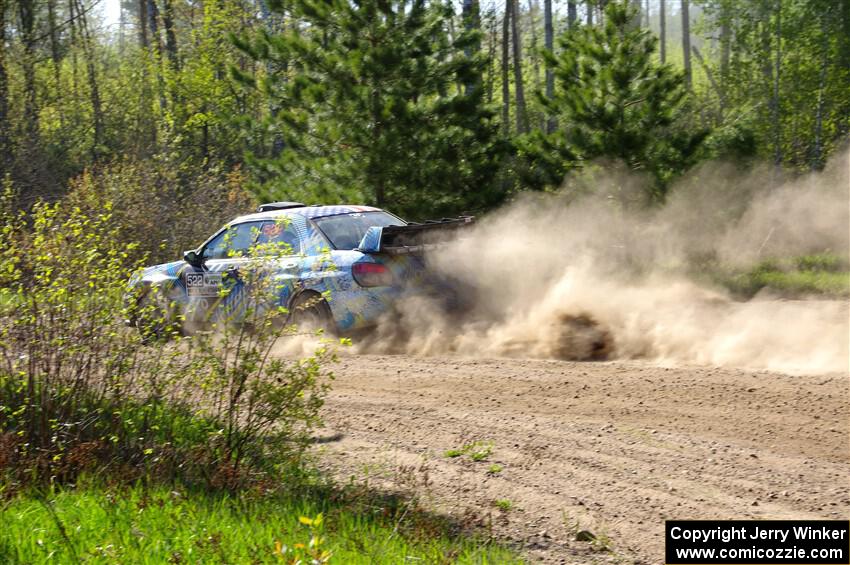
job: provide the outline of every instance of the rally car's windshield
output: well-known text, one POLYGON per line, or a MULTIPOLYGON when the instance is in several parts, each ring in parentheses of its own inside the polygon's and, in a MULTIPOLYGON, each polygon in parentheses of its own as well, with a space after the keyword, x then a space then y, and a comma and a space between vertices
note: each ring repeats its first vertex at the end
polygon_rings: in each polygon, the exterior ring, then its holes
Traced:
POLYGON ((404 226, 404 222, 391 214, 381 211, 373 211, 344 214, 324 217, 315 219, 315 223, 328 239, 336 250, 351 250, 356 248, 369 228, 375 226, 381 227, 390 226, 404 226))

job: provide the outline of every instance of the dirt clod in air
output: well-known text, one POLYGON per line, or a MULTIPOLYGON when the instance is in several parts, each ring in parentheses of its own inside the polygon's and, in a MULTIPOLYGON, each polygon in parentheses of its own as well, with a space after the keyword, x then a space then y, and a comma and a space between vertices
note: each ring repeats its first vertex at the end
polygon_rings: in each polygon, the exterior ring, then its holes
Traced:
POLYGON ((542 346, 549 350, 548 356, 556 359, 580 361, 605 360, 614 349, 613 339, 610 333, 590 316, 586 314, 571 315, 563 312, 552 317, 541 330, 540 336, 527 336, 508 339, 504 345, 506 354, 520 357, 525 352, 538 349, 542 346), (541 335, 545 341, 542 345, 539 340, 541 335))

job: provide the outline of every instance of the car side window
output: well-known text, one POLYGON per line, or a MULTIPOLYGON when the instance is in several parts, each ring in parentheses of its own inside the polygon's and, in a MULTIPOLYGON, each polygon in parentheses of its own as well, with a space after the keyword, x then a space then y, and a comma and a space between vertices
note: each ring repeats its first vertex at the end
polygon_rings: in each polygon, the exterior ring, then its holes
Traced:
POLYGON ((273 221, 267 221, 262 224, 256 244, 258 254, 268 256, 291 255, 299 254, 301 251, 301 243, 299 235, 292 221, 287 218, 273 221))
POLYGON ((204 249, 204 259, 221 259, 247 256, 251 247, 253 246, 261 227, 261 222, 248 222, 230 226, 207 244, 204 249))

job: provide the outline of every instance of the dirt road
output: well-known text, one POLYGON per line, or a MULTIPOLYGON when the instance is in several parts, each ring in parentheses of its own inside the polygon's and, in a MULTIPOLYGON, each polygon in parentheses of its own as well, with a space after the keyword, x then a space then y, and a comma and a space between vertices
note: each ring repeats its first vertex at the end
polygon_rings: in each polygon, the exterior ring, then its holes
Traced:
POLYGON ((518 547, 533 561, 576 563, 606 562, 662 563, 664 519, 733 518, 850 518, 850 380, 847 375, 798 376, 720 368, 692 367, 666 368, 639 362, 574 363, 565 361, 407 357, 403 356, 345 356, 336 371, 337 378, 324 411, 327 441, 318 448, 325 465, 345 479, 352 475, 385 487, 416 492, 427 506, 468 521, 475 520, 518 547), (483 460, 473 461, 469 453, 449 458, 444 452, 474 443, 483 460), (578 541, 575 534, 584 529, 594 534, 596 542, 578 541))

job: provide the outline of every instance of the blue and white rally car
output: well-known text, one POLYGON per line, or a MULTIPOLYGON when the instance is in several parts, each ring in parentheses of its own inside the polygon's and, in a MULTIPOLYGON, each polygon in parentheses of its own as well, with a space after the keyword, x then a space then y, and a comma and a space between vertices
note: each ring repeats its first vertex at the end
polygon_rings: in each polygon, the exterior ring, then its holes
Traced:
POLYGON ((423 286, 425 267, 422 251, 472 222, 471 216, 423 223, 409 223, 381 209, 356 205, 312 206, 288 202, 261 204, 258 212, 236 218, 216 232, 198 248, 184 253, 184 260, 148 267, 130 278, 129 286, 135 307, 128 322, 143 331, 152 318, 138 314, 152 308, 164 319, 179 320, 183 330, 188 331, 225 319, 238 321, 246 308, 246 286, 242 271, 256 264, 258 253, 275 284, 270 306, 287 308, 291 319, 299 314, 332 332, 344 334, 371 326, 405 293, 423 286))

